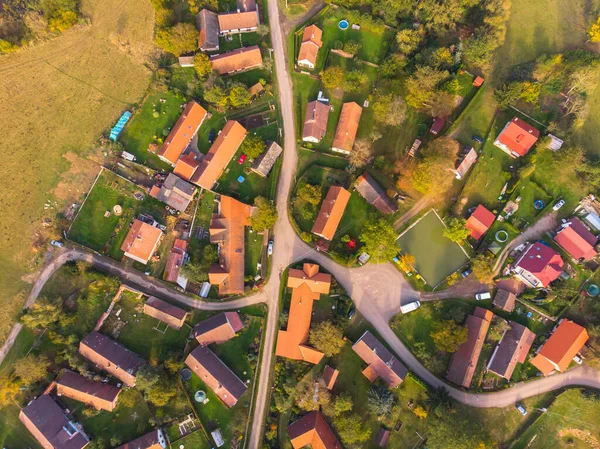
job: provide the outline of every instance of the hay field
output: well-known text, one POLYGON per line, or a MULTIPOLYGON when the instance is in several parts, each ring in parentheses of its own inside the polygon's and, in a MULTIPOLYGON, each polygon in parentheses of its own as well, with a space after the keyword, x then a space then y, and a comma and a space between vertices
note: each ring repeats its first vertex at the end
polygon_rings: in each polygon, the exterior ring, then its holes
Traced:
POLYGON ((20 279, 31 267, 30 243, 45 214, 53 220, 56 210, 45 210, 44 205, 48 200, 57 201, 57 206, 80 199, 83 192, 87 191, 97 170, 98 159, 90 160, 91 146, 100 133, 111 125, 126 108, 140 99, 148 85, 151 73, 145 65, 153 51, 154 10, 149 0, 82 0, 82 10, 90 24, 77 27, 54 39, 0 59, 0 122, 3 126, 0 141, 0 214, 0 307, 0 343, 11 325, 7 318, 14 315, 21 306, 20 299, 27 284, 20 279))

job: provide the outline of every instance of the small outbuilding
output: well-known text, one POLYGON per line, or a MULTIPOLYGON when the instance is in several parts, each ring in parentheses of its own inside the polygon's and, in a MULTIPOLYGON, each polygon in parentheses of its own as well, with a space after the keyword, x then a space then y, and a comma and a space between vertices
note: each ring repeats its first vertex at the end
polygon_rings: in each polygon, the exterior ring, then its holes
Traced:
POLYGON ((375 439, 375 443, 381 448, 386 447, 390 436, 390 431, 382 427, 380 427, 376 435, 375 439))

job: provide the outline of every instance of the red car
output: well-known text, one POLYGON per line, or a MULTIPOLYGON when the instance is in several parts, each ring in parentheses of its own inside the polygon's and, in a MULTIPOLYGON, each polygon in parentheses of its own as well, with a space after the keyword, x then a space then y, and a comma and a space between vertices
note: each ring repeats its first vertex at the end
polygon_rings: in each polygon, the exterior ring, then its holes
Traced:
POLYGON ((240 158, 238 160, 238 164, 240 164, 240 165, 244 163, 247 157, 245 154, 241 154, 240 158))

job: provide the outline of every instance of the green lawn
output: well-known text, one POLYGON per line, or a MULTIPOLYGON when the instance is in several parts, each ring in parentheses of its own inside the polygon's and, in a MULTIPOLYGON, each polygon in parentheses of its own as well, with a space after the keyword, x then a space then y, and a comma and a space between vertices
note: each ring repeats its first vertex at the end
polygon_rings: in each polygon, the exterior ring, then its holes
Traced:
MULTIPOLYGON (((121 309, 119 317, 121 322, 127 323, 120 331, 116 339, 126 347, 146 360, 164 361, 172 351, 183 351, 191 328, 186 324, 178 331, 167 326, 163 323, 143 313, 143 305, 146 299, 145 297, 138 299, 136 295, 126 291, 122 295, 118 303, 115 307, 115 311, 121 309)), ((110 321, 115 315, 111 315, 104 328, 105 331, 111 328, 110 321)))
POLYGON ((213 133, 213 143, 218 134, 225 125, 227 121, 224 114, 215 111, 211 111, 211 116, 205 120, 198 132, 197 137, 197 145, 198 149, 202 154, 206 154, 209 150, 212 144, 209 140, 210 133, 213 133))
POLYGON ((119 138, 119 142, 123 144, 126 150, 136 156, 137 162, 145 164, 156 169, 167 169, 169 165, 160 160, 158 156, 148 151, 149 144, 156 143, 160 146, 181 114, 181 107, 185 102, 170 92, 162 92, 149 95, 145 102, 128 123, 119 138), (158 113, 158 117, 154 117, 155 112, 158 113))
POLYGON ((219 49, 217 53, 221 54, 222 53, 228 52, 239 48, 248 47, 256 45, 260 45, 263 39, 261 36, 256 33, 243 33, 235 35, 231 35, 232 39, 229 43, 225 37, 219 37, 219 49))
POLYGON ((597 424, 600 418, 600 399, 587 399, 582 396, 580 389, 571 389, 559 395, 548 409, 548 413, 542 414, 536 411, 530 410, 538 419, 528 428, 512 447, 516 449, 557 449, 570 448, 579 449, 595 447, 600 443, 600 429, 597 424), (583 434, 588 432, 592 440, 587 442, 582 438, 583 434))
POLYGON ((129 230, 129 224, 139 213, 144 212, 150 213, 158 221, 162 221, 165 212, 164 205, 150 196, 134 184, 122 178, 107 170, 103 170, 94 187, 89 193, 85 202, 71 228, 69 238, 79 243, 116 259, 121 259, 124 253, 119 249, 129 230), (123 211, 121 216, 114 215, 113 210, 114 205, 120 205, 123 211), (134 193, 141 193, 144 197, 144 201, 139 201, 133 197, 134 193), (104 217, 106 211, 110 211, 110 217, 104 217))
POLYGON ((457 140, 462 144, 466 146, 475 146, 476 149, 481 145, 472 140, 474 134, 485 139, 493 122, 496 110, 496 105, 493 96, 493 88, 489 83, 486 83, 479 89, 483 89, 481 93, 477 94, 464 110, 459 120, 457 120, 449 131, 449 135, 457 140))
POLYGON ((245 275, 254 276, 263 272, 264 274, 265 270, 257 271, 257 263, 261 262, 262 251, 263 247, 263 235, 256 232, 250 232, 251 228, 246 227, 245 234, 245 275))
POLYGON ((42 449, 39 443, 21 422, 18 417, 20 411, 20 407, 16 405, 11 405, 0 409, 0 446, 13 449, 42 449))
POLYGON ((236 153, 218 181, 218 185, 214 189, 217 193, 221 193, 232 197, 247 204, 252 204, 254 199, 258 196, 268 197, 269 180, 258 175, 250 170, 251 163, 248 157, 243 164, 239 164, 238 161, 242 153, 241 147, 236 153), (237 180, 241 175, 245 179, 241 182, 237 180))
POLYGON ((415 268, 420 275, 431 287, 435 287, 447 277, 468 262, 469 258, 459 245, 443 236, 444 224, 434 212, 430 211, 425 217, 398 238, 397 243, 403 252, 413 255, 416 259, 415 268))
MULTIPOLYGON (((210 445, 201 431, 197 431, 191 434, 190 434, 183 438, 176 441, 176 444, 173 444, 172 447, 179 448, 182 444, 185 449, 208 449, 211 447, 212 441, 210 445)), ((173 440, 172 443, 175 443, 173 440)))
MULTIPOLYGON (((225 441, 231 441, 234 431, 244 431, 248 415, 256 362, 254 354, 250 362, 249 353, 255 354, 258 349, 262 319, 257 317, 245 315, 243 318, 247 319, 245 328, 234 338, 221 345, 211 345, 210 349, 243 381, 252 380, 248 385, 248 390, 233 408, 227 408, 218 398, 195 374, 186 384, 187 391, 192 397, 196 391, 201 389, 206 392, 209 401, 205 404, 193 403, 205 429, 209 432, 217 428, 221 429, 225 441)), ((195 318, 207 318, 207 313, 199 313, 195 318)), ((225 448, 231 447, 226 443, 225 448)))
POLYGON ((516 228, 523 229, 523 226, 532 225, 542 214, 542 210, 537 210, 534 206, 534 202, 538 200, 542 201, 546 207, 553 201, 553 197, 543 190, 539 185, 529 178, 522 178, 516 187, 510 199, 514 201, 520 196, 519 208, 510 218, 510 220, 516 228))
POLYGON ((216 196, 213 192, 204 190, 202 194, 200 203, 197 208, 194 226, 202 226, 208 228, 213 214, 216 210, 215 196, 216 196))

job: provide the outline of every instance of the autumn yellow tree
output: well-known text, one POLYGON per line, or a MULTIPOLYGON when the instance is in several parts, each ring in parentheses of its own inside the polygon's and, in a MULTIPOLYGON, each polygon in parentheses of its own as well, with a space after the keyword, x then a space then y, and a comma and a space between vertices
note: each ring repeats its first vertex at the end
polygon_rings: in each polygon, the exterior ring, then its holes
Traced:
POLYGON ((413 271, 413 267, 416 261, 416 257, 412 255, 407 253, 399 257, 398 264, 401 270, 408 273, 409 272, 413 271))
POLYGON ((592 25, 588 31, 589 36, 589 40, 592 42, 600 42, 600 17, 598 17, 596 21, 592 25))

